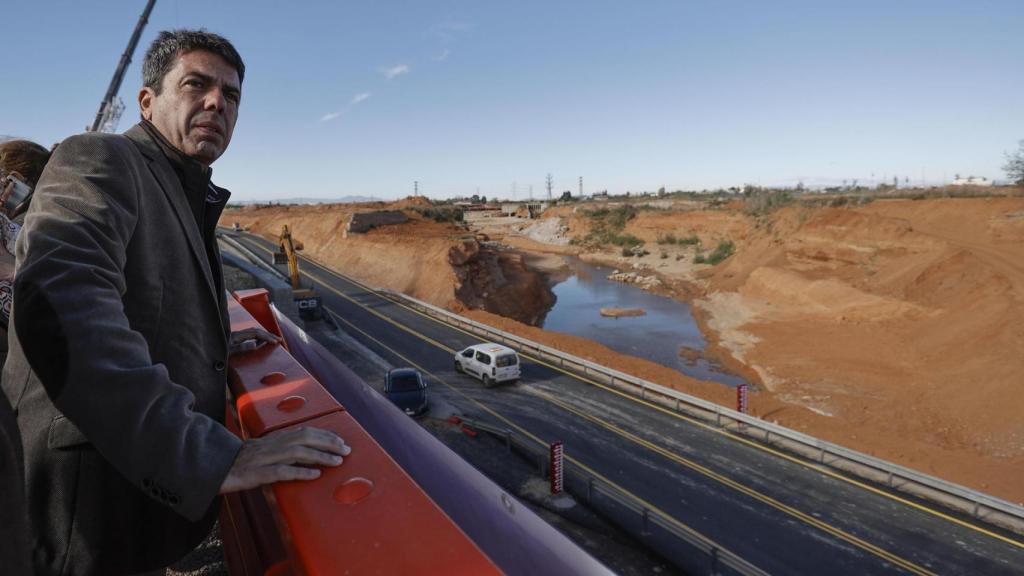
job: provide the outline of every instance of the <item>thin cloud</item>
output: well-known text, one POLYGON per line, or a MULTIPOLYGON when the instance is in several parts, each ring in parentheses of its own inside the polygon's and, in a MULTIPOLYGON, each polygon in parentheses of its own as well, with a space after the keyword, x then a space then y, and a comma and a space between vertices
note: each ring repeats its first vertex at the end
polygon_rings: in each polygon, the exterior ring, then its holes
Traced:
POLYGON ((444 48, 441 53, 431 58, 435 61, 443 61, 447 59, 451 52, 449 48, 444 48))
POLYGON ((358 104, 370 98, 371 93, 366 92, 360 93, 355 95, 351 100, 351 104, 354 105, 358 104))
POLYGON ((428 34, 437 37, 446 42, 450 42, 454 40, 458 34, 472 29, 476 26, 474 23, 462 21, 447 21, 432 25, 428 31, 428 34))
POLYGON ((335 119, 341 115, 341 112, 333 112, 326 114, 320 118, 319 122, 327 122, 335 119))
POLYGON ((410 67, 405 64, 400 64, 395 66, 382 70, 382 72, 387 79, 390 80, 396 77, 401 75, 406 74, 410 71, 410 67))

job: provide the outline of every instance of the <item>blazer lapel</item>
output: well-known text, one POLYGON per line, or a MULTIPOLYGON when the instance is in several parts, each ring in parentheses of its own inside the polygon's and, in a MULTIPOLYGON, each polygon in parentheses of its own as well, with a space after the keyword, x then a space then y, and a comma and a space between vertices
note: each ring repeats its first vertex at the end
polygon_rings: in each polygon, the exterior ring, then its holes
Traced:
POLYGON ((215 285, 206 252, 202 242, 202 236, 188 203, 179 179, 157 145, 141 126, 134 126, 124 134, 135 142, 142 153, 147 157, 150 170, 158 182, 163 193, 168 200, 187 239, 193 255, 205 279, 209 294, 219 306, 215 285))

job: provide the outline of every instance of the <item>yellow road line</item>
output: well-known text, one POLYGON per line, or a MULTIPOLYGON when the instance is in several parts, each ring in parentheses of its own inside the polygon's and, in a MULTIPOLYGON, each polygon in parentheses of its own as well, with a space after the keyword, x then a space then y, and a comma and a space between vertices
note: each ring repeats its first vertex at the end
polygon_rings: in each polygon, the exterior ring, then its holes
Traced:
MULTIPOLYGON (((638 398, 581 375, 575 374, 539 358, 525 354, 521 354, 536 363, 597 387, 623 398, 731 439, 803 467, 820 473, 936 517, 1017 547, 1024 548, 1024 542, 1015 540, 960 519, 840 474, 821 465, 810 463, 724 429, 716 427, 690 417, 638 398)), ((310 260, 329 274, 345 281, 361 287, 377 297, 397 305, 438 324, 473 337, 477 335, 464 329, 444 322, 396 300, 381 295, 375 290, 314 261, 310 260)), ((328 284, 321 281, 328 289, 390 323, 449 352, 454 350, 371 309, 365 305, 338 291, 328 284)), ((314 279, 307 271, 302 273, 314 279)), ((270 253, 269 249, 259 246, 263 250, 270 253)))
MULTIPOLYGON (((548 448, 549 443, 503 416, 498 412, 466 394, 435 373, 425 368, 342 317, 325 306, 329 313, 336 318, 423 373, 430 375, 434 380, 441 383, 453 392, 544 448, 548 448)), ((649 510, 658 513, 673 525, 697 538, 706 542, 740 559, 741 557, 695 529, 681 522, 655 505, 609 479, 573 457, 567 451, 563 453, 565 459, 607 485, 612 487, 649 510)))
POLYGON ((863 549, 916 574, 934 574, 926 569, 831 525, 778 501, 758 491, 743 485, 708 468, 654 444, 614 425, 585 413, 540 390, 533 391, 569 413, 593 423, 635 443, 639 444, 667 458, 768 505, 809 524, 853 545, 863 549))

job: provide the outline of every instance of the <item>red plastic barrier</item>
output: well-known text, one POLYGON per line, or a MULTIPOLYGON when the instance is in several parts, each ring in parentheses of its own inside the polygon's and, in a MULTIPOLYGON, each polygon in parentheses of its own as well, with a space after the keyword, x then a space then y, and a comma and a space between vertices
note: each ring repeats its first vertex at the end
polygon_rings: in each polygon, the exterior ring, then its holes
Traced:
MULTIPOLYGON (((243 315, 239 320, 240 329, 256 326, 261 326, 278 337, 282 337, 282 331, 271 308, 268 293, 265 289, 254 289, 233 292, 233 299, 242 305, 243 315)), ((232 331, 238 330, 235 327, 235 318, 231 317, 232 331)), ((229 314, 232 309, 229 305, 229 314)))
MULTIPOLYGON (((225 495, 219 517, 223 551, 231 576, 266 576, 273 574, 284 576, 291 574, 288 557, 266 498, 261 490, 254 489, 225 495)), ((240 425, 233 409, 228 406, 225 425, 236 435, 241 435, 240 425)))
MULTIPOLYGON (((269 508, 280 527, 287 559, 282 561, 266 548, 274 545, 260 542, 258 532, 267 522, 246 513, 255 507, 238 498, 229 497, 222 517, 222 530, 235 532, 225 535, 225 548, 232 574, 250 575, 255 565, 266 574, 475 574, 501 574, 500 570, 444 513, 334 399, 279 344, 266 344, 259 349, 232 357, 229 381, 237 403, 241 437, 257 437, 270 432, 291 427, 312 426, 331 430, 339 434, 353 450, 341 466, 325 469, 318 480, 278 483, 264 491, 271 500, 269 508)), ((262 322, 264 309, 274 323, 262 325, 270 331, 281 334, 263 290, 236 295, 236 299, 254 310, 262 322)), ((238 302, 228 301, 233 330, 253 326, 256 321, 238 302)), ((229 427, 235 414, 229 412, 229 427)))
POLYGON ((236 404, 241 421, 244 437, 259 437, 269 432, 309 420, 327 414, 343 410, 342 406, 280 345, 265 344, 256 350, 232 358, 229 383, 236 396, 236 404))

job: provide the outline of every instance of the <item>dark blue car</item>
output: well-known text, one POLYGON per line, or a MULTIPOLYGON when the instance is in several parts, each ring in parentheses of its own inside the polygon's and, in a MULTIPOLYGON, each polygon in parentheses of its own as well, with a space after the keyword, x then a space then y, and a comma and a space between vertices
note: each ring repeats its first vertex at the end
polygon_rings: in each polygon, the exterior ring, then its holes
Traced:
POLYGON ((384 395, 393 403, 410 416, 416 416, 424 413, 427 409, 427 397, 426 384, 418 370, 410 368, 395 368, 387 372, 385 380, 384 395))

